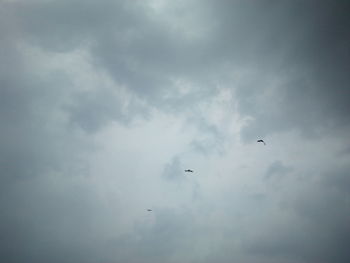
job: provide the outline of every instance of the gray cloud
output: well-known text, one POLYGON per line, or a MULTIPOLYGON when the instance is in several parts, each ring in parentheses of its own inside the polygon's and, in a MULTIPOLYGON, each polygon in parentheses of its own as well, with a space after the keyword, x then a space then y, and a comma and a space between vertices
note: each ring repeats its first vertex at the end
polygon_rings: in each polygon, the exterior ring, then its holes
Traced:
POLYGON ((265 177, 267 179, 277 177, 284 176, 294 170, 293 169, 293 168, 283 165, 284 164, 280 161, 276 161, 271 164, 266 172, 265 177))
POLYGON ((0 68, 0 210, 0 253, 6 262, 291 262, 348 262, 350 257, 346 246, 349 242, 349 160, 348 147, 349 116, 348 95, 349 69, 348 4, 344 2, 288 1, 180 1, 175 3, 170 1, 25 1, 15 0, 0 2, 1 63, 0 68), (196 170, 194 176, 185 178, 183 170, 189 168, 196 170), (267 146, 256 145, 256 138, 265 138, 267 146), (151 206, 152 214, 146 211, 151 206))
MULTIPOLYGON (((348 51, 347 44, 349 40, 345 31, 349 21, 346 17, 345 11, 347 6, 345 2, 336 4, 324 2, 320 5, 314 1, 290 3, 285 2, 275 3, 265 1, 259 4, 255 4, 239 2, 239 4, 229 2, 217 5, 224 18, 223 23, 229 25, 219 32, 229 38, 224 43, 238 43, 237 54, 232 58, 237 58, 241 66, 249 70, 246 77, 237 90, 241 112, 254 116, 255 119, 243 134, 248 138, 256 138, 258 130, 261 134, 296 128, 301 130, 305 135, 314 136, 334 128, 348 126, 348 105, 344 99, 349 96, 348 89, 344 86, 348 81, 348 75, 349 65, 347 61, 348 51), (236 11, 240 21, 235 15, 236 11)), ((230 52, 231 48, 222 49, 230 52)))
POLYGON ((174 157, 171 163, 167 164, 164 169, 163 176, 164 178, 168 180, 172 180, 179 181, 184 180, 184 170, 181 164, 179 157, 174 157))

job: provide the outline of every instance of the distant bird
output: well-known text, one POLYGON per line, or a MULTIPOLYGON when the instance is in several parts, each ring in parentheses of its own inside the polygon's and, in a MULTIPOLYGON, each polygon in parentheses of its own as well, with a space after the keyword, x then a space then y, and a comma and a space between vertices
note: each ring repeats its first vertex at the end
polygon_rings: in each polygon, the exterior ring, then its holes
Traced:
POLYGON ((261 140, 257 140, 257 142, 261 142, 265 145, 267 144, 262 140, 260 139, 261 140))
POLYGON ((147 209, 147 211, 152 211, 152 209, 147 209))
POLYGON ((193 174, 193 170, 188 169, 183 171, 187 172, 192 172, 193 174))

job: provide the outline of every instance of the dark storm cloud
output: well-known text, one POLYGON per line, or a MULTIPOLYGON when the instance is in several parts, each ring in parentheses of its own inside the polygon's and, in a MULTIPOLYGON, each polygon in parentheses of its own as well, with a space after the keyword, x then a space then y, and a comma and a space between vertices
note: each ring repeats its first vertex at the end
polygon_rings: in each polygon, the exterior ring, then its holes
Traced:
POLYGON ((246 128, 243 134, 245 138, 253 139, 262 134, 296 128, 301 130, 306 135, 317 135, 320 131, 349 126, 349 105, 345 99, 350 95, 348 86, 349 80, 349 38, 347 31, 350 21, 347 15, 349 4, 344 1, 337 2, 325 1, 296 1, 292 3, 288 1, 264 1, 257 3, 241 1, 223 1, 213 4, 215 12, 221 16, 216 37, 220 56, 227 56, 234 67, 248 70, 243 83, 238 83, 237 94, 241 113, 253 116, 255 120, 246 128))
POLYGON ((91 209, 96 209, 97 207, 92 194, 87 187, 83 186, 79 183, 71 183, 75 181, 62 179, 59 175, 48 176, 46 173, 44 177, 36 175, 36 178, 29 178, 18 183, 8 186, 6 190, 2 192, 2 196, 0 204, 3 210, 0 230, 2 234, 0 252, 4 261, 11 262, 44 262, 48 261, 57 262, 79 262, 84 261, 91 262, 89 258, 94 255, 85 256, 88 251, 94 249, 93 245, 89 240, 94 239, 93 227, 96 222, 90 213, 91 209), (80 222, 78 227, 75 222, 80 222))
MULTIPOLYGON (((73 225, 70 233, 65 235, 64 231, 68 231, 69 226, 65 225, 65 221, 78 222, 82 214, 84 202, 78 201, 74 206, 74 192, 83 199, 88 198, 82 191, 75 189, 68 189, 69 181, 59 191, 55 193, 56 183, 45 184, 46 176, 52 174, 53 180, 59 182, 66 176, 73 177, 83 174, 88 175, 86 163, 80 162, 81 153, 88 147, 82 136, 77 136, 73 131, 66 130, 66 126, 55 113, 60 99, 60 92, 46 90, 47 86, 55 87, 55 80, 43 83, 31 76, 25 77, 29 72, 19 66, 15 69, 16 76, 6 75, 1 84, 0 97, 2 102, 0 119, 1 125, 1 134, 0 141, 1 145, 0 156, 1 169, 0 180, 1 189, 0 200, 0 207, 2 214, 0 221, 1 242, 1 259, 8 262, 43 262, 48 261, 57 262, 80 262, 79 253, 84 254, 73 240, 82 233, 73 233, 76 229, 73 225), (65 239, 71 234, 70 244, 65 239), (64 254, 74 258, 70 261, 64 254), (77 213, 76 207, 80 207, 77 213), (72 206, 68 207, 69 202, 72 206)), ((9 53, 14 50, 8 49, 9 53)))
MULTIPOLYGON (((105 68, 117 82, 125 85, 141 97, 146 97, 148 103, 166 108, 170 105, 178 110, 186 106, 186 97, 166 99, 165 93, 172 89, 177 92, 169 78, 180 77, 197 82, 201 87, 200 92, 209 95, 215 80, 215 67, 221 63, 229 63, 235 69, 249 69, 246 79, 236 87, 241 113, 252 115, 256 119, 246 128, 245 137, 255 138, 257 129, 263 135, 269 132, 297 128, 310 135, 315 135, 322 130, 340 126, 348 125, 348 104, 345 98, 349 96, 347 85, 348 79, 349 40, 346 33, 349 23, 346 12, 348 4, 341 2, 336 4, 328 2, 318 3, 314 1, 293 3, 285 2, 274 3, 269 1, 258 3, 224 1, 219 3, 210 3, 212 10, 204 6, 198 13, 203 17, 214 20, 203 21, 204 25, 214 22, 214 30, 210 31, 208 41, 189 41, 181 34, 164 25, 159 24, 154 14, 141 4, 135 6, 122 2, 106 1, 102 4, 63 1, 51 3, 31 5, 27 4, 17 8, 21 13, 19 17, 29 38, 46 48, 58 50, 64 45, 71 49, 87 43, 90 47, 97 66, 105 68), (276 84, 271 97, 263 95, 269 92, 276 84), (38 11, 43 12, 45 16, 35 16, 38 11), (274 84, 276 78, 282 80, 274 84), (213 17, 221 17, 215 21, 213 17)), ((198 95, 191 93, 192 103, 197 100, 198 95)), ((111 119, 108 114, 100 117, 111 119)))
MULTIPOLYGON (((0 255, 3 261, 10 262, 43 262, 47 261, 58 262, 68 262, 63 254, 71 255, 76 259, 69 262, 79 262, 76 244, 73 240, 69 245, 63 232, 68 230, 65 221, 77 222, 82 214, 84 208, 75 213, 76 209, 68 205, 74 198, 74 189, 68 189, 69 182, 57 191, 58 184, 62 182, 62 178, 84 174, 87 164, 80 162, 81 153, 89 147, 83 136, 79 136, 67 127, 64 114, 61 114, 60 108, 64 102, 65 95, 70 92, 64 88, 69 85, 69 80, 63 74, 54 74, 44 77, 38 73, 35 61, 29 61, 25 51, 21 47, 22 42, 21 35, 12 17, 12 12, 6 8, 6 3, 1 3, 0 14, 1 19, 0 32, 3 40, 0 44, 1 59, 0 74, 0 145, 0 162, 1 166, 0 177, 0 207, 2 214, 0 221, 1 243, 0 255), (48 182, 46 176, 52 175, 53 182, 48 182), (53 249, 60 246, 59 250, 53 249)), ((86 192, 77 190, 77 195, 87 199, 86 192)), ((78 202, 78 207, 83 207, 83 202, 78 202)), ((72 240, 75 234, 70 233, 72 240)))
MULTIPOLYGON (((206 76, 209 68, 214 67, 209 63, 201 63, 202 67, 197 65, 206 52, 203 48, 199 48, 203 43, 186 39, 182 33, 176 30, 156 16, 149 7, 139 2, 132 4, 122 1, 112 1, 106 0, 97 4, 93 1, 64 1, 20 3, 8 4, 8 8, 13 15, 13 19, 19 26, 21 39, 50 51, 57 52, 69 52, 81 47, 88 48, 92 55, 91 61, 94 66, 107 72, 117 85, 126 86, 129 91, 146 101, 150 105, 174 112, 194 107, 198 101, 205 99, 217 92, 206 76), (186 94, 179 93, 175 81, 177 77, 199 87, 195 92, 191 90, 186 94)), ((132 116, 118 113, 118 105, 107 103, 102 109, 99 105, 95 111, 86 111, 91 105, 92 101, 83 98, 90 97, 95 97, 95 91, 85 93, 78 106, 70 112, 73 120, 90 131, 98 129, 102 123, 115 119, 122 121, 132 116)), ((100 90, 97 96, 106 96, 100 90)), ((145 108, 141 108, 139 112, 144 112, 145 108)))
POLYGON ((3 5, 3 9, 8 11, 13 15, 14 19, 18 24, 21 34, 20 36, 34 45, 37 45, 49 50, 62 52, 66 52, 82 45, 89 44, 90 37, 96 34, 104 34, 114 28, 118 28, 122 25, 128 24, 133 19, 127 17, 127 13, 124 9, 125 5, 120 1, 112 1, 106 0, 101 4, 94 1, 87 1, 83 2, 75 0, 73 1, 40 1, 5 3, 3 5))
MULTIPOLYGON (((65 137, 65 130, 60 119, 50 119, 56 115, 56 108, 60 103, 61 96, 65 93, 65 89, 57 90, 56 82, 60 77, 54 77, 50 80, 41 81, 32 76, 26 67, 24 69, 19 60, 19 66, 10 74, 5 74, 1 76, 0 105, 1 111, 0 116, 2 125, 1 130, 1 162, 4 169, 2 175, 5 178, 24 178, 33 176, 50 167, 57 167, 57 162, 61 164, 63 155, 59 149, 64 145, 69 148, 79 145, 80 140, 73 135, 65 137), (51 86, 53 90, 46 89, 47 86, 51 86)), ((18 51, 14 48, 5 48, 4 61, 12 59, 12 53, 18 51)), ((14 64, 11 60, 9 65, 14 64)), ((16 55, 20 57, 20 52, 16 55)))
MULTIPOLYGON (((127 208, 119 211, 120 202, 106 202, 105 189, 100 193, 94 181, 90 181, 90 164, 86 157, 95 152, 94 137, 114 120, 126 125, 139 116, 148 118, 154 110, 184 119, 187 126, 196 126, 197 132, 189 141, 194 153, 224 152, 226 135, 220 125, 210 123, 201 104, 207 105, 223 86, 231 90, 238 104, 239 115, 253 117, 240 134, 245 141, 296 129, 307 135, 294 142, 300 152, 304 153, 304 144, 312 135, 325 140, 333 134, 344 146, 347 142, 346 131, 349 127, 349 48, 347 2, 315 1, 204 1, 170 7, 159 14, 142 1, 3 1, 0 5, 1 62, 0 67, 0 142, 1 184, 0 252, 5 262, 147 262, 232 262, 235 258, 239 262, 348 262, 350 257, 346 246, 349 242, 349 187, 348 146, 344 147, 341 156, 316 150, 304 158, 314 164, 291 165, 276 153, 277 157, 261 156, 267 160, 266 176, 269 182, 279 177, 276 183, 283 191, 271 191, 265 182, 250 194, 238 194, 240 180, 232 183, 231 178, 212 178, 206 170, 190 188, 188 197, 179 189, 173 195, 182 198, 191 210, 176 208, 159 207, 149 215, 153 223, 138 221, 123 236, 113 231, 116 226, 122 226, 121 218, 135 208, 128 199, 151 195, 146 191, 149 177, 140 182, 134 181, 123 191, 131 193, 125 200, 127 208), (33 47, 49 57, 59 54, 70 54, 82 48, 92 58, 87 62, 94 69, 107 74, 112 81, 110 85, 92 83, 87 90, 75 85, 71 75, 57 71, 41 74, 45 59, 40 63, 28 55, 33 47), (307 179, 299 181, 300 174, 307 179), (292 172, 298 176, 285 176, 292 172), (141 190, 136 194, 133 187, 141 190)), ((160 172, 169 182, 184 179, 181 158, 174 157, 160 172)), ((116 175, 121 187, 132 174, 128 171, 116 175)), ((258 186, 265 171, 251 170, 258 186)), ((240 162, 252 152, 244 152, 229 162, 240 162)), ((146 136, 137 140, 135 148, 140 149, 146 136)), ((110 172, 101 171, 93 178, 103 181, 102 174, 110 172)), ((221 162, 223 174, 232 167, 221 162)), ((130 157, 130 163, 137 167, 139 160, 130 157)), ((321 139, 320 149, 328 148, 321 139)), ((233 176, 241 177, 239 168, 233 176)), ((286 142, 281 148, 291 149, 286 142)), ((162 130, 154 136, 164 135, 162 130)), ((167 156, 178 156, 172 152, 167 156)))
MULTIPOLYGON (((9 6, 22 31, 22 37, 33 43, 54 51, 71 50, 82 45, 90 48, 96 65, 107 70, 117 83, 125 85, 139 96, 146 98, 148 103, 158 107, 180 109, 187 106, 183 97, 167 99, 166 92, 177 90, 170 79, 179 78, 187 79, 200 86, 200 91, 190 93, 194 104, 200 94, 215 94, 213 87, 217 81, 217 76, 226 74, 217 72, 222 64, 232 65, 233 80, 237 71, 244 70, 248 72, 235 88, 241 114, 251 115, 255 119, 245 130, 243 138, 252 138, 272 132, 296 128, 309 135, 315 135, 331 128, 349 126, 349 110, 346 98, 349 96, 348 81, 349 40, 347 30, 349 23, 346 10, 349 5, 345 2, 333 2, 299 1, 291 3, 287 1, 264 1, 257 3, 241 1, 207 1, 194 11, 193 17, 200 19, 204 27, 210 28, 204 39, 189 40, 162 20, 142 3, 131 4, 123 1, 84 2, 76 1, 16 3, 9 6)), ((86 123, 86 116, 77 115, 73 118, 82 123, 86 123)), ((107 113, 100 118, 108 120, 117 116, 107 113)), ((95 117, 90 123, 97 122, 95 117)))

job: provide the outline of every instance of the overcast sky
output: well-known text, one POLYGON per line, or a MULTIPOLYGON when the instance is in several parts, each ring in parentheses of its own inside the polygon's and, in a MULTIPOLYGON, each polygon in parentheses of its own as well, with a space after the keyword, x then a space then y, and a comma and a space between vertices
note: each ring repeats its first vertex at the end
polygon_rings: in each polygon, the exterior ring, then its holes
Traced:
POLYGON ((349 5, 347 1, 334 1, 160 0, 0 0, 0 258, 6 263, 227 263, 231 262, 250 263, 350 263, 350 128, 349 5), (185 173, 184 169, 192 169, 195 173, 185 173), (267 144, 256 143, 262 138, 267 144))

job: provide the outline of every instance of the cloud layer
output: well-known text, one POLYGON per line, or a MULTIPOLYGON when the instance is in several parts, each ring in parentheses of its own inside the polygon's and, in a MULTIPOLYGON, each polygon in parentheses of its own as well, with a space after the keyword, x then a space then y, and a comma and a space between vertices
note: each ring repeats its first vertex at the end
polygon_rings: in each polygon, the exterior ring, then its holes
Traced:
POLYGON ((349 19, 347 13, 349 6, 346 2, 316 1, 165 1, 160 0, 132 1, 5 0, 0 3, 0 123, 0 190, 0 254, 5 262, 100 262, 274 262, 300 263, 315 262, 349 263, 350 255, 346 246, 350 242, 349 117, 349 19), (266 146, 256 143, 256 139, 265 139, 266 146), (184 173, 184 169, 193 169, 194 173, 184 173))

